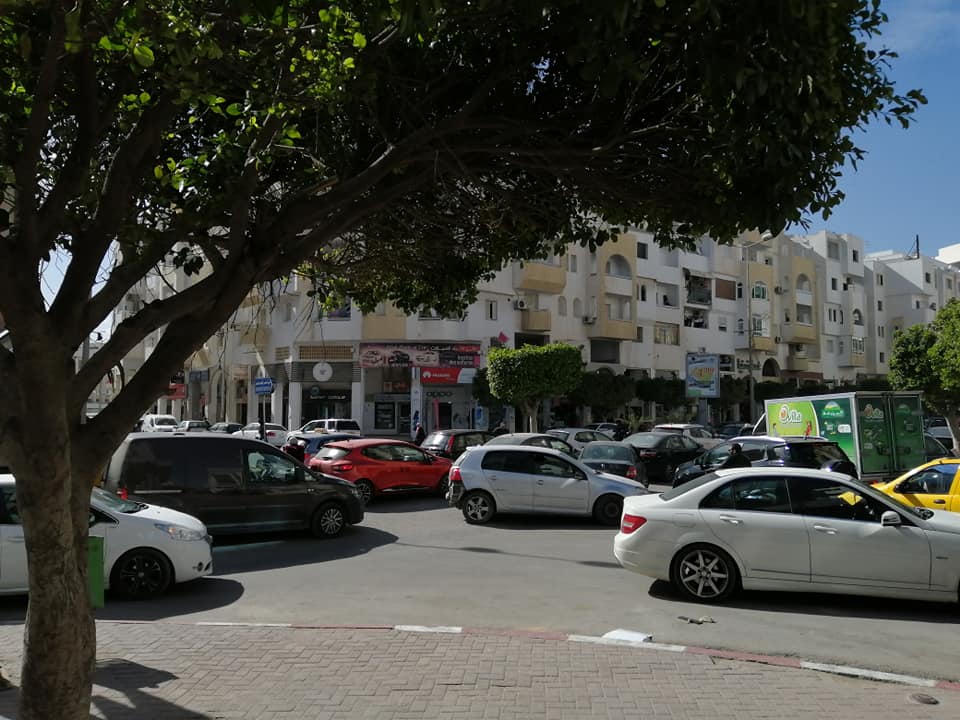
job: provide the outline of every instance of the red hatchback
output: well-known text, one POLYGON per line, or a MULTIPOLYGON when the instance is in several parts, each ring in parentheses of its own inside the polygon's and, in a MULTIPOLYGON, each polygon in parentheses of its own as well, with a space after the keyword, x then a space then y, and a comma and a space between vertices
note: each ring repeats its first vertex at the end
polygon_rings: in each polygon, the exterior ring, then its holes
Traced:
POLYGON ((345 479, 355 484, 365 505, 376 495, 383 493, 415 490, 436 492, 442 495, 446 493, 448 485, 448 473, 452 464, 450 460, 432 455, 407 442, 384 439, 359 439, 333 442, 322 447, 309 461, 309 467, 324 473, 345 479))

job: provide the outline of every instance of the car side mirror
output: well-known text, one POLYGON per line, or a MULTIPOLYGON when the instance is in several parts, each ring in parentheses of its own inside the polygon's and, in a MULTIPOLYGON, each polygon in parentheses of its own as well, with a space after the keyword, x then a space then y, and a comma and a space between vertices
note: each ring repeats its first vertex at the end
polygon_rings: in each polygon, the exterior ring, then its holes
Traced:
POLYGON ((884 511, 881 516, 881 526, 901 526, 901 517, 896 511, 884 511))
POLYGON ((893 488, 896 493, 901 494, 907 493, 912 491, 909 485, 909 481, 905 481, 898 484, 893 488))

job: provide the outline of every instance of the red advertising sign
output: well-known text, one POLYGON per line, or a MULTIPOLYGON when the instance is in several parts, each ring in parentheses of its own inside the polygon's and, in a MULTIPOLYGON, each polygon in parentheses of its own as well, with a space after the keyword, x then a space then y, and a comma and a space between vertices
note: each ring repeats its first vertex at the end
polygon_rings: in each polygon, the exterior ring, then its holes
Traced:
POLYGON ((453 344, 374 344, 362 343, 360 347, 360 365, 365 368, 382 367, 460 368, 476 368, 480 366, 480 345, 463 343, 453 344))
POLYGON ((187 395, 186 390, 186 384, 176 383, 170 383, 168 386, 168 390, 166 395, 167 399, 176 400, 181 400, 186 399, 187 395))

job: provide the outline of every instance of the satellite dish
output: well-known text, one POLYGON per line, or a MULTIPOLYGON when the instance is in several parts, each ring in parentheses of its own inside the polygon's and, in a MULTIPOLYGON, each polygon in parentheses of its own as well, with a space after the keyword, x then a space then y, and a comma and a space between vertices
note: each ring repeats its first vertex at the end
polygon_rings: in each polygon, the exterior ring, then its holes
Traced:
POLYGON ((319 382, 325 382, 331 379, 333 372, 332 366, 327 362, 318 362, 313 366, 312 373, 314 379, 319 382))

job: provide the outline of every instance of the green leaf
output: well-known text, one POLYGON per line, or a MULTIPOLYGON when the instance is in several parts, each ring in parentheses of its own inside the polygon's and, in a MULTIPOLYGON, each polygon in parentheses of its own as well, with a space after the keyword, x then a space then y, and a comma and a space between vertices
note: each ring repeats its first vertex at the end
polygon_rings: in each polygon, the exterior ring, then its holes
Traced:
POLYGON ((353 46, 361 49, 365 47, 367 43, 367 39, 363 34, 359 32, 355 32, 353 38, 353 46))
POLYGON ((161 166, 158 165, 154 167, 153 173, 156 179, 161 179, 164 177, 164 172, 161 166))
POLYGON ((348 69, 353 69, 355 66, 355 61, 353 57, 348 57, 343 60, 343 66, 348 69))
POLYGON ((135 47, 133 51, 133 58, 138 65, 144 68, 149 68, 154 64, 155 60, 154 54, 151 48, 145 45, 140 44, 135 47))
POLYGON ((237 116, 242 113, 242 109, 238 103, 234 102, 227 106, 226 109, 227 114, 233 116, 237 116))
POLYGON ((145 91, 140 94, 138 98, 141 104, 145 104, 149 103, 151 99, 151 95, 145 91))

